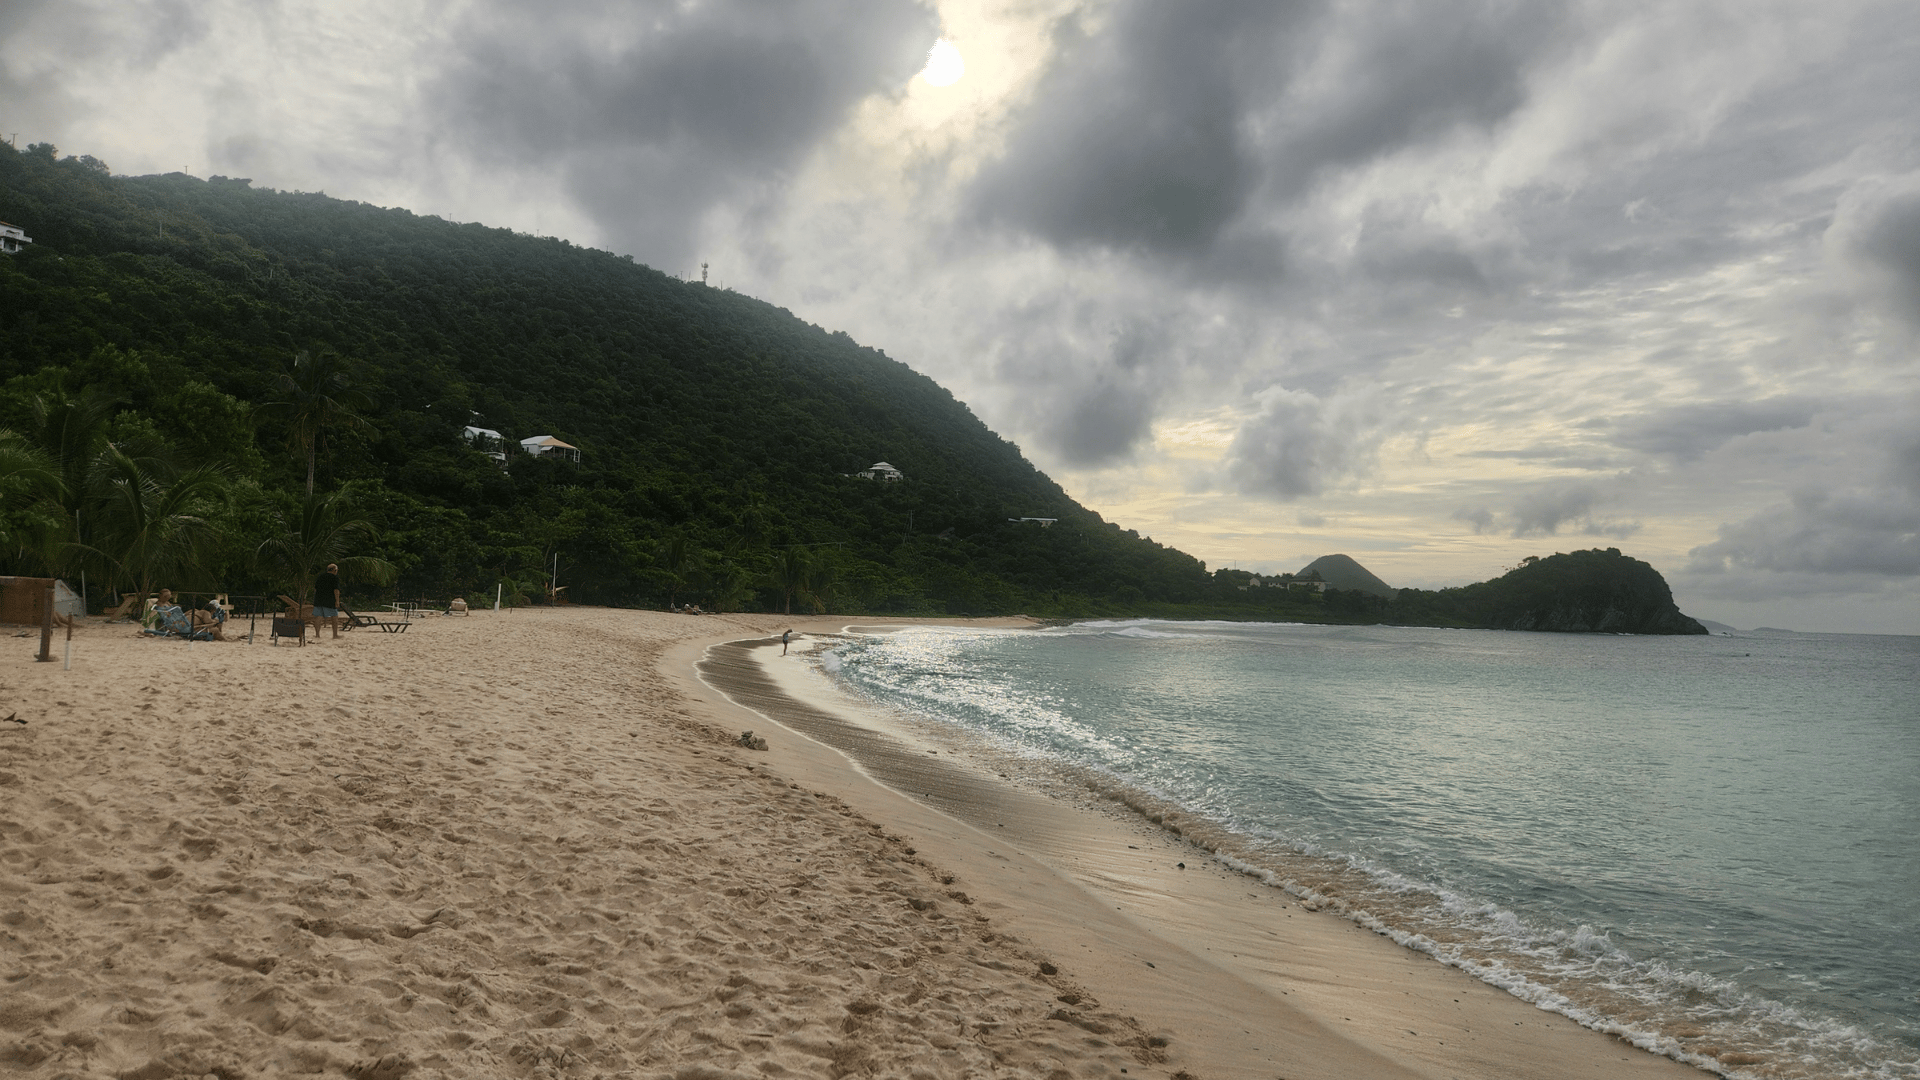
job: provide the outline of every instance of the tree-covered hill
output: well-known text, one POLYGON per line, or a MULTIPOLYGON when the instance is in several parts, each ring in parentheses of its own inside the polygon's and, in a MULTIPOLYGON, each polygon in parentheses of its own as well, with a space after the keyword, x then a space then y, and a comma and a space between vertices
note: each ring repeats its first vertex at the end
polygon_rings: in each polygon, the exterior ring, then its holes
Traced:
POLYGON ((215 511, 225 546, 201 559, 193 584, 245 591, 270 588, 249 559, 258 522, 301 496, 307 468, 264 408, 298 355, 333 357, 367 402, 365 427, 324 431, 315 463, 322 489, 347 488, 355 505, 384 529, 380 552, 398 568, 400 596, 489 593, 503 576, 532 590, 559 555, 559 578, 575 601, 764 606, 789 603, 780 568, 802 552, 800 592, 840 611, 1086 613, 1206 601, 1214 584, 1198 561, 1109 524, 1077 504, 937 384, 879 353, 748 297, 679 280, 605 251, 310 194, 255 189, 246 180, 113 176, 102 163, 42 146, 0 149, 0 218, 22 227, 35 243, 0 263, 0 421, 18 433, 35 429, 35 402, 90 392, 117 398, 108 433, 116 445, 136 445, 178 467, 213 463, 231 472, 234 497, 215 511), (504 471, 461 437, 469 423, 518 438, 547 433, 582 448, 579 464, 514 455, 504 471), (884 458, 906 475, 896 484, 846 476, 884 458), (1052 527, 1007 518, 1056 517, 1052 527))
POLYGON ((1520 630, 1681 635, 1706 634, 1706 629, 1677 609, 1666 581, 1653 566, 1610 548, 1556 554, 1545 558, 1530 557, 1500 578, 1462 587, 1435 591, 1401 589, 1386 610, 1389 620, 1413 625, 1446 625, 1520 630))

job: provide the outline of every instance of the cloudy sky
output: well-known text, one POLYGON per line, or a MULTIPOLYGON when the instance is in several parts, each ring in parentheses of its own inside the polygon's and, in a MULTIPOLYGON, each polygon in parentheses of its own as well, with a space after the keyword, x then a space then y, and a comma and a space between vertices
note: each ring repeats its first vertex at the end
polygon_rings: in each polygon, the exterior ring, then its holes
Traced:
POLYGON ((1736 625, 1920 633, 1920 5, 1907 0, 1664 0, 1657 2, 1241 0, 6 0, 0 7, 0 133, 102 158, 120 173, 215 173, 569 238, 742 291, 875 346, 939 380, 1090 507, 1216 564, 1285 571, 1329 551, 1350 553, 1396 586, 1483 580, 1529 554, 1615 545, 1664 571, 1686 612, 1736 625))

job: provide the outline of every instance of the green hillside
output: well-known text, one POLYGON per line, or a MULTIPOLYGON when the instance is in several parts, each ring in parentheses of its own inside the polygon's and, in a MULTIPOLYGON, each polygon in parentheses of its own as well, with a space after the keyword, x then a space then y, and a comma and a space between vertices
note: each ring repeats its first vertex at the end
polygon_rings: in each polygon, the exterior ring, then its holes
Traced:
POLYGON ((1500 578, 1467 586, 1436 591, 1401 589, 1386 610, 1390 620, 1413 625, 1449 625, 1519 630, 1680 635, 1705 635, 1706 628, 1677 609, 1666 581, 1653 566, 1610 548, 1556 554, 1545 558, 1530 557, 1500 578))
MULTIPOLYGON (((245 180, 112 176, 102 164, 39 147, 0 150, 0 218, 23 228, 35 243, 0 263, 0 421, 17 433, 36 430, 34 403, 101 393, 117 399, 107 435, 177 469, 210 462, 230 473, 230 497, 206 509, 222 540, 176 583, 252 592, 277 586, 252 565, 260 524, 304 495, 305 463, 264 409, 297 354, 335 360, 367 401, 365 429, 329 428, 314 462, 321 490, 340 489, 383 530, 378 550, 400 570, 391 594, 440 598, 490 592, 503 575, 538 595, 555 554, 572 600, 627 605, 693 600, 709 607, 782 607, 775 566, 800 551, 818 604, 842 611, 1095 613, 1204 602, 1213 584, 1198 560, 1122 530, 1077 504, 937 384, 879 353, 748 297, 681 281, 601 250, 308 194, 255 189, 245 180), (578 465, 517 455, 504 471, 461 438, 469 423, 518 438, 549 434, 582 448, 578 465), (905 481, 886 483, 844 476, 883 459, 901 468, 905 481), (1052 527, 1008 519, 1057 517, 1052 527)), ((12 551, 12 569, 30 570, 49 556, 12 551)))

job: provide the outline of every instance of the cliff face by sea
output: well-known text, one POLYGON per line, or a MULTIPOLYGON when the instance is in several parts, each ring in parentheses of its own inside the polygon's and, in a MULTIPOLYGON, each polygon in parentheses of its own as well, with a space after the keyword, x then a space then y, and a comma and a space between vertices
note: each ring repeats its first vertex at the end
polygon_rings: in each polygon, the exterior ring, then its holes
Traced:
POLYGON ((1463 587, 1432 592, 1403 589, 1391 604, 1393 621, 1429 625, 1454 625, 1516 630, 1673 635, 1706 635, 1704 626, 1679 611, 1663 576, 1649 564, 1623 555, 1616 547, 1530 558, 1500 578, 1463 587))

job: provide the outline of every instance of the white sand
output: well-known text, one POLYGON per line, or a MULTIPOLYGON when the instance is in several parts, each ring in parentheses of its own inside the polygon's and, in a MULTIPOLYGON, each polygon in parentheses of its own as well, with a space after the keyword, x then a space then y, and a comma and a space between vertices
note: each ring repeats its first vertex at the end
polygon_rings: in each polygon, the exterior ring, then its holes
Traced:
POLYGON ((1279 939, 1239 967, 1206 952, 1275 914, 1230 875, 1191 873, 1174 880, 1097 833, 1119 827, 1015 791, 1025 850, 872 783, 836 753, 772 727, 693 681, 686 667, 705 641, 778 631, 792 620, 567 609, 432 619, 399 636, 360 631, 308 647, 140 641, 125 626, 82 628, 71 671, 31 661, 38 639, 1 637, 0 690, 27 725, 0 724, 0 1072, 30 1077, 450 1077, 1131 1076, 1619 1075, 1661 1065, 1326 917, 1320 937, 1279 939), (1300 972, 1381 998, 1402 985, 1370 957, 1391 955, 1391 967, 1452 976, 1475 1027, 1504 1009, 1527 1028, 1572 1029, 1542 1043, 1495 1041, 1543 1070, 1498 1072, 1394 1042, 1375 1008, 1338 1029, 1319 1005, 1287 1012, 1292 996, 1336 1001, 1300 972), (743 726, 771 738, 764 754, 727 744, 743 726), (1567 1068, 1549 1072, 1542 1055, 1567 1055, 1567 1068))

